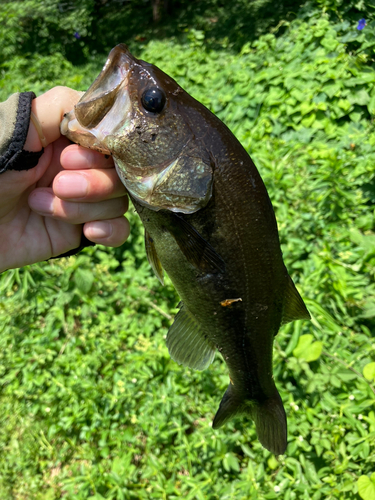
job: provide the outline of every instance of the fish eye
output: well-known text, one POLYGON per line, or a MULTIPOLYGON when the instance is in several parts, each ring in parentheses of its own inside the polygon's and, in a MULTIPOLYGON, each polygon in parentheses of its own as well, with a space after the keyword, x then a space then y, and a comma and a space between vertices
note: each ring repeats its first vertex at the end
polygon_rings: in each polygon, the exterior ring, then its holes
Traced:
POLYGON ((164 91, 157 87, 153 87, 145 90, 143 94, 141 99, 143 107, 148 111, 155 113, 160 113, 163 109, 165 105, 166 101, 166 97, 164 91))

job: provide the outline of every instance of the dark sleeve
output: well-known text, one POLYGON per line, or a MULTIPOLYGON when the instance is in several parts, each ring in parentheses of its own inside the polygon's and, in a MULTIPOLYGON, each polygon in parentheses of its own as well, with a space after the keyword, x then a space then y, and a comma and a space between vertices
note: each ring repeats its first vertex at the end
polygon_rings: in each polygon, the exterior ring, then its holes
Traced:
MULTIPOLYGON (((32 92, 15 93, 9 97, 7 101, 0 103, 0 174, 10 170, 24 171, 35 167, 38 163, 39 159, 43 153, 44 149, 38 152, 32 152, 24 151, 23 149, 27 136, 30 122, 31 104, 36 95, 32 92)), ((82 231, 82 234, 80 246, 54 258, 69 256, 74 255, 84 248, 95 244, 86 238, 82 231)))
POLYGON ((32 152, 24 151, 23 148, 27 137, 30 121, 31 103, 35 96, 33 92, 14 93, 7 101, 0 103, 0 174, 10 170, 15 170, 19 171, 28 170, 36 166, 44 150, 37 152, 32 152))

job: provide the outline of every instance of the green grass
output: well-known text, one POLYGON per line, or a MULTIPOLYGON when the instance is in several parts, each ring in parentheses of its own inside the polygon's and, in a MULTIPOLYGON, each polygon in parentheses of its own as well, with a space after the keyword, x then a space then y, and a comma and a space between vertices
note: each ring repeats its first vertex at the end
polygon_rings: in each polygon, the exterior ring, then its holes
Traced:
MULTIPOLYGON (((282 33, 278 29, 254 39, 237 52, 224 36, 213 48, 210 29, 199 26, 178 37, 132 43, 134 54, 160 66, 215 113, 231 128, 252 156, 265 181, 276 212, 285 261, 313 317, 312 322, 296 322, 282 328, 275 341, 274 374, 288 415, 289 443, 286 455, 276 458, 259 445, 252 422, 236 418, 219 431, 212 431, 211 422, 228 382, 226 366, 218 354, 210 369, 198 373, 179 366, 169 358, 164 339, 179 300, 169 280, 163 288, 152 274, 145 258, 140 220, 131 212, 132 236, 121 249, 89 248, 75 258, 63 259, 4 273, 0 280, 0 449, 0 496, 2 500, 171 499, 239 500, 256 499, 375 499, 375 483, 370 476, 375 471, 375 339, 375 245, 374 222, 375 182, 375 137, 373 122, 375 113, 374 24, 370 17, 363 33, 356 31, 356 19, 332 2, 321 2, 322 8, 302 9, 293 21, 284 19, 282 33)), ((19 55, 8 61, 0 79, 9 92, 28 86, 41 92, 58 82, 85 89, 102 65, 106 56, 95 56, 84 66, 76 67, 64 57, 37 54, 28 59, 19 55)))

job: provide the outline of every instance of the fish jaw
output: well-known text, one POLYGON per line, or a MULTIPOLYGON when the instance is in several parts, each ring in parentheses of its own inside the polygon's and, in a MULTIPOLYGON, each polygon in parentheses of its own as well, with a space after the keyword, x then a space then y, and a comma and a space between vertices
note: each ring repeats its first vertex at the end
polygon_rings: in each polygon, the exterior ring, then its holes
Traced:
POLYGON ((61 134, 66 136, 71 141, 89 149, 93 149, 103 154, 110 154, 110 151, 105 147, 100 142, 96 140, 95 136, 86 129, 80 126, 78 121, 75 116, 74 109, 72 111, 66 114, 63 119, 60 126, 60 130, 61 134))

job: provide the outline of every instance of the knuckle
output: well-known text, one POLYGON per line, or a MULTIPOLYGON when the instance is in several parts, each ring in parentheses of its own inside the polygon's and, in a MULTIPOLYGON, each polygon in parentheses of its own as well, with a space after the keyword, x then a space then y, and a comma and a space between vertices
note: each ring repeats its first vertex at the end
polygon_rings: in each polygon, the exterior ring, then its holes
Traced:
POLYGON ((87 210, 84 203, 65 202, 67 203, 63 204, 65 205, 65 213, 68 219, 71 223, 75 223, 77 224, 82 223, 85 219, 86 212, 87 210))

